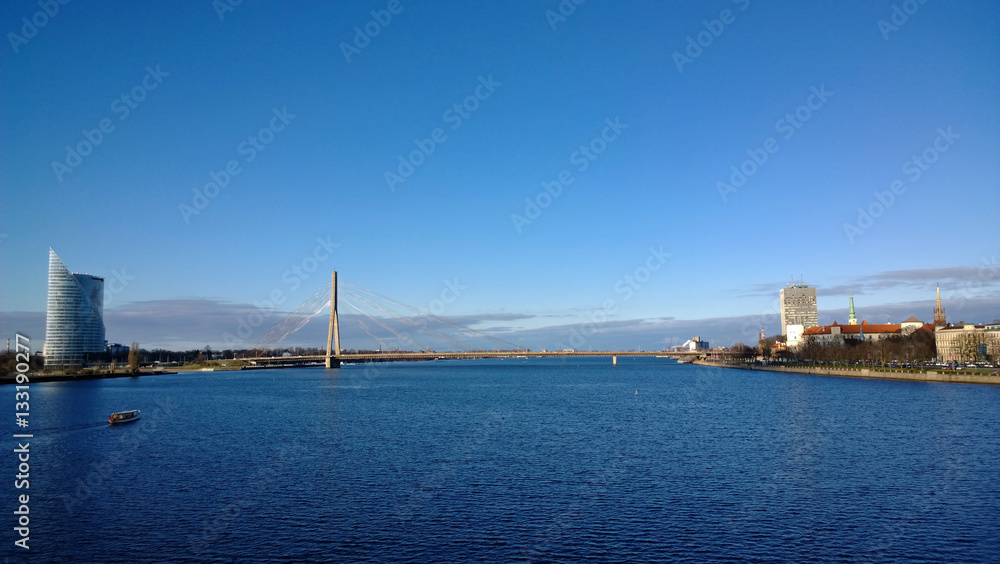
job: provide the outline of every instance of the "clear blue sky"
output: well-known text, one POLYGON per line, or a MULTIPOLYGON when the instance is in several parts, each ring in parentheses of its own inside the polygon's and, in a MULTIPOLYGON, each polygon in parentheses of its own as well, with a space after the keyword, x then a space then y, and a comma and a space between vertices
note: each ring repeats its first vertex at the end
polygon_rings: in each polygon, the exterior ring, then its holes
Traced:
MULTIPOLYGON (((107 339, 165 346, 220 344, 242 307, 280 290, 290 311, 338 270, 342 278, 426 310, 455 279, 463 289, 441 312, 490 325, 505 315, 508 331, 534 330, 525 346, 557 346, 572 326, 614 299, 611 322, 649 329, 613 343, 611 325, 587 344, 652 347, 698 332, 722 344, 745 339, 747 320, 771 311, 779 289, 793 276, 820 287, 820 310, 846 310, 846 295, 853 290, 860 316, 900 312, 930 320, 935 282, 958 315, 977 322, 1000 317, 1000 17, 1000 5, 993 1, 863 2, 585 2, 562 19, 558 2, 317 2, 294 6, 275 1, 247 0, 222 14, 210 0, 156 4, 70 2, 48 17, 37 2, 15 0, 3 4, 0 242, 0 306, 3 334, 34 327, 45 308, 48 247, 54 248, 70 269, 108 277, 107 339), (336 245, 308 278, 289 271, 295 265, 311 267, 318 238, 336 245), (231 163, 238 171, 212 199, 194 196, 231 163), (403 182, 386 181, 419 144, 426 149, 403 182), (142 330, 142 315, 167 317, 184 305, 191 316, 142 330), (752 172, 735 192, 720 187, 741 166, 752 172), (539 194, 563 172, 569 182, 553 200, 539 194), (101 139, 78 165, 65 147, 87 147, 101 139), (659 269, 623 292, 648 261, 659 269), (536 217, 525 198, 547 204, 536 217), (859 207, 880 213, 859 223, 859 207), (110 287, 117 271, 129 283, 110 287)), ((769 335, 779 330, 775 315, 764 319, 769 335)))

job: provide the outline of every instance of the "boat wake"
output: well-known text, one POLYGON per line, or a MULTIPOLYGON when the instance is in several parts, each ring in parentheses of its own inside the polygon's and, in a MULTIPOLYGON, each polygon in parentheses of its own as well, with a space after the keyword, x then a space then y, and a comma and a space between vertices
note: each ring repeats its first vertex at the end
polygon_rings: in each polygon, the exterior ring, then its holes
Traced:
POLYGON ((108 427, 107 421, 101 422, 91 422, 72 425, 31 429, 30 433, 39 436, 48 436, 101 427, 108 427))

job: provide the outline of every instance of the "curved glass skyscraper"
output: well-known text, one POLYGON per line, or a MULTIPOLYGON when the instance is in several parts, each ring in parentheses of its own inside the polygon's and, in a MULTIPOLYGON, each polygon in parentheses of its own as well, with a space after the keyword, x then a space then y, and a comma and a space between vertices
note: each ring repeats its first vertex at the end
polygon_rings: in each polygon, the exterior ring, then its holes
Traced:
POLYGON ((54 366, 83 365, 84 353, 99 353, 105 351, 105 329, 103 318, 104 279, 86 274, 74 274, 69 271, 54 251, 50 247, 48 283, 48 295, 44 354, 46 367, 54 366))

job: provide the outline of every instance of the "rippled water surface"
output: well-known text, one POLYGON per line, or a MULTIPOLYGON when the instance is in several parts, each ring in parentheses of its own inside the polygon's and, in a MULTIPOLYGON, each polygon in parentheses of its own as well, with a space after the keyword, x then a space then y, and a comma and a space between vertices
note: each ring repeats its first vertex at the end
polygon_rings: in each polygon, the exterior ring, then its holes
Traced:
MULTIPOLYGON (((1000 562, 1000 387, 846 379, 703 368, 662 359, 619 359, 618 367, 603 359, 464 361, 235 372, 31 385, 30 491, 13 488, 16 460, 8 449, 5 550, 12 562, 451 561, 869 561, 1000 562), (13 547, 15 497, 30 492, 30 553, 13 547), (141 408, 142 420, 114 428, 104 422, 111 411, 141 408)), ((14 411, 13 387, 6 387, 7 407, 14 411)))

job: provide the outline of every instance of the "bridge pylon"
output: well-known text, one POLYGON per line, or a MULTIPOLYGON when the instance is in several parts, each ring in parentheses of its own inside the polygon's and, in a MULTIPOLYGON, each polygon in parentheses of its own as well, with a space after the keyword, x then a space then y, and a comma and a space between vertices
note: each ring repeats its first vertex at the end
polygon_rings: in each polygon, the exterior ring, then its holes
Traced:
POLYGON ((325 368, 339 368, 341 362, 340 358, 341 354, 339 334, 339 324, 337 308, 337 272, 332 270, 332 278, 329 329, 325 363, 325 368))

